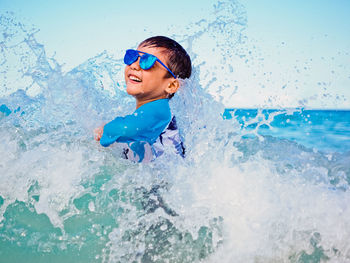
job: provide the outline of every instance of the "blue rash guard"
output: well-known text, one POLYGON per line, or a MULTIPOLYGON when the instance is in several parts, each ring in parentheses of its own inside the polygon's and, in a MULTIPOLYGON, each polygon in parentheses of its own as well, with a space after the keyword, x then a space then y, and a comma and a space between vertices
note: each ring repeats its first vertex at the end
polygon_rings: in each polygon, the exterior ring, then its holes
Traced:
POLYGON ((128 145, 124 150, 125 158, 135 160, 141 162, 146 160, 149 161, 163 153, 165 137, 174 145, 178 153, 183 156, 184 151, 182 142, 177 129, 175 117, 172 117, 169 105, 169 99, 160 99, 145 104, 138 108, 133 114, 122 117, 118 117, 104 126, 103 134, 100 140, 100 144, 105 147, 110 145, 115 142, 124 143, 128 145), (164 136, 169 133, 168 137, 164 136), (173 129, 175 125, 176 130, 173 129))

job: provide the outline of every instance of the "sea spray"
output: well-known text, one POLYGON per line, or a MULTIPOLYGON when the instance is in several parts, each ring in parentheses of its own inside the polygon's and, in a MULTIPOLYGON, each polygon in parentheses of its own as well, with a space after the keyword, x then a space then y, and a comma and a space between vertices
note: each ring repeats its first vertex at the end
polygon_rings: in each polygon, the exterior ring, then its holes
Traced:
POLYGON ((269 262, 273 261, 290 262, 349 262, 349 191, 349 153, 319 151, 290 140, 259 133, 263 126, 271 127, 275 119, 286 114, 285 110, 264 114, 262 110, 251 120, 234 116, 230 119, 223 118, 225 108, 219 97, 236 90, 230 86, 220 90, 223 71, 227 78, 232 78, 232 65, 226 60, 209 62, 205 45, 195 44, 209 39, 222 53, 240 41, 245 24, 244 11, 236 2, 228 1, 217 5, 211 18, 198 22, 192 34, 178 37, 194 59, 194 73, 190 80, 183 81, 182 88, 171 101, 171 107, 178 120, 186 148, 186 158, 169 153, 146 165, 129 162, 117 156, 121 149, 117 146, 103 148, 93 140, 92 129, 117 116, 133 112, 134 102, 126 94, 123 82, 122 60, 104 52, 90 59, 67 73, 61 72, 60 66, 54 59, 46 57, 44 47, 35 41, 35 30, 27 31, 10 16, 1 20, 7 31, 2 42, 2 58, 1 75, 4 85, 0 96, 1 116, 0 203, 1 220, 0 227, 0 259, 6 262, 15 257, 20 262, 70 262, 269 262), (208 92, 217 91, 217 101, 208 92))

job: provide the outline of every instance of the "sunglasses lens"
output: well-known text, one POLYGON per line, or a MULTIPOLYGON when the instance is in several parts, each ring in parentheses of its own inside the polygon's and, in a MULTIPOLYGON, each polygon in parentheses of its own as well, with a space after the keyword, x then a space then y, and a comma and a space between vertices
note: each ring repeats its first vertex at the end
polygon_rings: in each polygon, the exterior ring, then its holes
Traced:
POLYGON ((125 55, 124 58, 124 63, 128 65, 130 65, 135 62, 138 58, 139 55, 137 51, 136 50, 132 50, 130 49, 128 50, 127 50, 125 55))
POLYGON ((153 66, 157 59, 156 57, 150 54, 145 54, 143 55, 142 55, 139 64, 140 62, 140 67, 145 70, 149 69, 153 66))

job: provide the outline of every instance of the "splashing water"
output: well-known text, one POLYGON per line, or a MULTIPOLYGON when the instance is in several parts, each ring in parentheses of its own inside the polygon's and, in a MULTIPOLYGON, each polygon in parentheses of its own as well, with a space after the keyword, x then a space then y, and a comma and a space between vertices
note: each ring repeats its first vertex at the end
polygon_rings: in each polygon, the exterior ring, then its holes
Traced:
POLYGON ((185 36, 176 36, 190 53, 195 65, 193 78, 183 82, 183 87, 170 102, 184 136, 187 156, 184 160, 171 154, 162 156, 150 164, 136 164, 119 158, 119 146, 104 149, 93 140, 92 129, 120 114, 128 114, 133 111, 134 101, 125 92, 122 61, 106 53, 99 54, 65 74, 55 60, 46 56, 44 47, 35 40, 36 30, 21 24, 10 14, 1 16, 0 105, 0 135, 2 139, 0 146, 0 257, 2 262, 75 262, 319 262, 350 262, 349 190, 350 176, 350 156, 348 151, 320 151, 274 134, 260 133, 259 127, 266 125, 271 127, 275 119, 285 115, 287 111, 259 112, 255 118, 243 119, 234 115, 232 119, 222 118, 225 108, 219 101, 231 88, 224 85, 232 75, 232 65, 225 58, 227 52, 235 53, 231 47, 242 41, 246 18, 243 7, 232 1, 217 3, 212 17, 191 25, 191 32, 185 36), (196 50, 197 44, 203 41, 214 43, 217 61, 209 61, 206 48, 196 50), (215 90, 217 101, 210 95, 207 90, 215 90), (219 70, 225 78, 218 80, 219 70))

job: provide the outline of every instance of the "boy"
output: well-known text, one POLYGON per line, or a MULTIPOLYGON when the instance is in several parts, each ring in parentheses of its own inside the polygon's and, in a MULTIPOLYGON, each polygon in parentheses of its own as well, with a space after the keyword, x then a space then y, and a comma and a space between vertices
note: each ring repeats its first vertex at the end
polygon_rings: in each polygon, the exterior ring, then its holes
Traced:
POLYGON ((178 78, 185 79, 190 77, 192 69, 190 57, 180 44, 169 38, 162 36, 155 36, 147 39, 140 43, 137 50, 128 49, 123 60, 126 65, 124 74, 127 88, 127 93, 135 97, 136 101, 136 109, 133 114, 116 118, 102 127, 95 129, 95 140, 99 141, 102 146, 106 147, 115 142, 128 144, 124 149, 124 154, 126 158, 140 162, 145 162, 150 161, 164 152, 164 146, 170 144, 174 146, 177 152, 184 157, 184 149, 177 129, 175 117, 172 117, 169 105, 169 100, 176 92, 180 86, 178 78))

